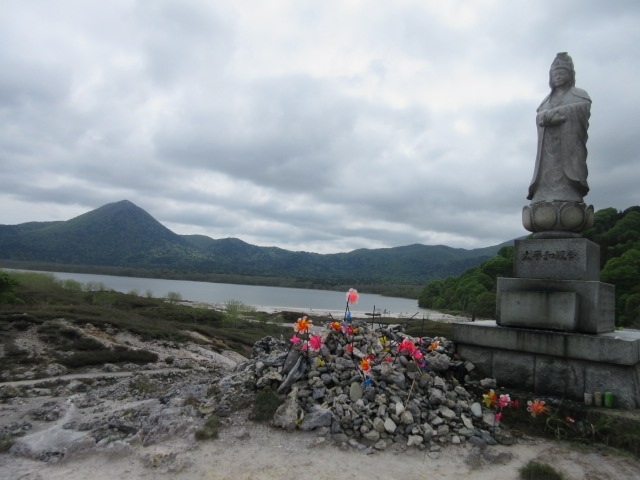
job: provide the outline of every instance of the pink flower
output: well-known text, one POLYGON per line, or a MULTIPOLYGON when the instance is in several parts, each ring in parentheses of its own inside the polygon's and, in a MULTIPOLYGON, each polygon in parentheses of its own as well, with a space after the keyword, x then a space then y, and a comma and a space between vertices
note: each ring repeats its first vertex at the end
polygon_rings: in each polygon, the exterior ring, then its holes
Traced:
POLYGON ((502 417, 502 414, 503 413, 499 412, 495 414, 495 420, 496 422, 500 422, 502 417))
POLYGON ((412 356, 416 349, 416 348, 415 344, 409 340, 405 338, 400 344, 398 348, 398 351, 402 353, 406 353, 412 356))
POLYGON ((418 362, 422 361, 424 359, 424 355, 423 354, 420 350, 416 348, 412 355, 415 361, 416 360, 418 362))
POLYGON ((318 335, 311 335, 309 339, 309 346, 311 350, 316 351, 320 350, 322 346, 322 337, 318 335))
POLYGON ((357 303, 358 299, 359 299, 359 295, 356 289, 352 288, 351 287, 347 293, 346 298, 346 299, 348 303, 353 304, 357 303))
POLYGON ((290 341, 294 344, 298 344, 301 340, 295 333, 291 338, 290 341))
POLYGON ((508 394, 504 394, 499 396, 498 404, 500 408, 503 408, 509 406, 511 402, 510 396, 508 394))

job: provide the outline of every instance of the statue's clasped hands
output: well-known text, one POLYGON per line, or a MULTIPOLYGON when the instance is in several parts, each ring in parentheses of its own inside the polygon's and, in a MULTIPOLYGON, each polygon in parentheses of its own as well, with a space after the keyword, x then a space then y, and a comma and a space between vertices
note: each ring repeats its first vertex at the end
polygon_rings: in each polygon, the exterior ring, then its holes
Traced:
POLYGON ((539 123, 540 127, 552 126, 556 126, 566 122, 567 118, 558 111, 551 112, 545 112, 542 116, 539 123))

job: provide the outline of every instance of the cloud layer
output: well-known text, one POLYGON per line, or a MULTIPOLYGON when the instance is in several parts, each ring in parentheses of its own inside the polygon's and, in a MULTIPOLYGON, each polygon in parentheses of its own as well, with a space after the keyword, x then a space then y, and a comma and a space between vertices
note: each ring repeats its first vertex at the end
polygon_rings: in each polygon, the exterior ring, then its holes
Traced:
POLYGON ((4 0, 0 10, 0 224, 68 219, 109 202, 129 199, 179 234, 200 233, 214 238, 237 237, 254 244, 325 253, 420 243, 470 248, 492 245, 527 233, 519 222, 535 160, 535 110, 548 92, 548 69, 557 51, 569 51, 576 66, 577 86, 588 91, 593 101, 589 143, 589 204, 620 209, 640 204, 639 122, 640 98, 636 85, 640 69, 640 3, 634 0, 613 2, 480 0, 476 1, 264 1, 138 0, 88 1, 4 0))

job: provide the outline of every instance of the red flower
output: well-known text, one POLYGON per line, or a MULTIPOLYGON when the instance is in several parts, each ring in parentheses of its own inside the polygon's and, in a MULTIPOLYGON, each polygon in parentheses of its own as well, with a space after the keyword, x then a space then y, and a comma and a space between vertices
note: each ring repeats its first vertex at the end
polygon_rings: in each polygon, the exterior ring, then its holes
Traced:
POLYGON ((330 324, 330 326, 333 330, 338 331, 342 331, 342 326, 340 322, 335 321, 330 324))
POLYGON ((348 344, 346 348, 347 353, 348 352, 352 352, 354 348, 352 344, 348 344))

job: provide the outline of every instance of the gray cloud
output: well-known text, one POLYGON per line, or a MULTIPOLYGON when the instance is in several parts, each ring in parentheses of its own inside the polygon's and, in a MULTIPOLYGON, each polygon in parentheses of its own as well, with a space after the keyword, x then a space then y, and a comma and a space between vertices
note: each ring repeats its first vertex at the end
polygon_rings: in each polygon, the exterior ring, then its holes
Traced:
POLYGON ((306 251, 331 252, 422 243, 471 248, 492 245, 526 233, 519 222, 535 160, 535 110, 548 91, 548 68, 557 51, 568 51, 575 61, 578 86, 587 90, 593 101, 589 143, 590 201, 598 208, 640 205, 636 184, 640 175, 636 80, 640 72, 639 37, 640 4, 635 1, 602 2, 554 1, 441 2, 437 1, 375 2, 361 5, 338 2, 213 2, 162 0, 96 2, 67 0, 59 2, 7 0, 0 5, 0 192, 0 223, 12 224, 35 220, 64 220, 109 202, 130 199, 177 233, 200 233, 216 238, 235 236, 251 243, 306 251))

